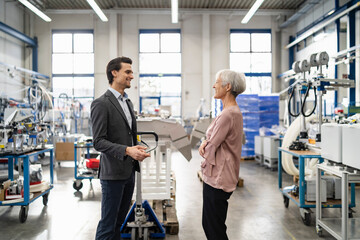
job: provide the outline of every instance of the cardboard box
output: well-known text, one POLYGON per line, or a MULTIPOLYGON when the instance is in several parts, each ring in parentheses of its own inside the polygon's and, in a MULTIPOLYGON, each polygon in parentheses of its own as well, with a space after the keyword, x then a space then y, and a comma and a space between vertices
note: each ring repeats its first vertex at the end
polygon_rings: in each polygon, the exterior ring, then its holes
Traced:
POLYGON ((74 143, 72 142, 57 142, 56 145, 55 156, 57 161, 74 161, 74 143))
POLYGON ((0 187, 0 201, 4 201, 5 199, 5 192, 7 188, 11 185, 11 180, 6 180, 8 181, 3 182, 1 186, 0 187))

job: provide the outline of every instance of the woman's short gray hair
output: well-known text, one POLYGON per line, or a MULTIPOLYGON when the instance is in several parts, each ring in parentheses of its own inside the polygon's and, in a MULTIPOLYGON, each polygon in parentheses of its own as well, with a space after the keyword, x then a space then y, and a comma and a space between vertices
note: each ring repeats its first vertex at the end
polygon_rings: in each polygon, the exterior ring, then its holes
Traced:
POLYGON ((222 86, 224 86, 229 83, 231 86, 231 92, 235 97, 239 94, 243 93, 246 89, 246 82, 244 73, 242 73, 228 69, 224 69, 217 72, 216 77, 216 79, 221 78, 222 82, 222 86))

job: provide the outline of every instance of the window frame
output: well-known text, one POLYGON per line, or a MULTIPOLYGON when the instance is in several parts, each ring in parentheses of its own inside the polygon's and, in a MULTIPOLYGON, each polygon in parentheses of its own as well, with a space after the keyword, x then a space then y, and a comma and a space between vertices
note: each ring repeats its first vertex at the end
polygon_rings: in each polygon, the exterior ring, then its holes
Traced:
MULTIPOLYGON (((51 68, 52 70, 53 62, 53 43, 54 45, 53 39, 53 35, 56 34, 62 33, 67 34, 71 34, 72 36, 72 50, 70 54, 76 54, 76 52, 74 52, 74 35, 77 34, 87 33, 93 35, 93 51, 88 53, 96 54, 95 53, 95 52, 94 30, 90 29, 80 29, 76 30, 72 29, 53 29, 51 35, 51 68)), ((74 95, 75 91, 74 84, 72 87, 72 96, 68 97, 74 100, 86 99, 90 99, 94 100, 95 94, 95 56, 94 59, 94 73, 89 74, 69 73, 53 74, 52 72, 52 78, 56 77, 71 78, 72 78, 74 82, 74 78, 85 77, 91 77, 94 79, 94 83, 92 96, 87 96, 77 97, 74 95)), ((52 100, 54 105, 55 104, 55 100, 59 98, 52 95, 52 100)), ((53 80, 52 83, 52 90, 54 90, 53 87, 53 80)), ((57 54, 56 51, 55 54, 57 54)))
MULTIPOLYGON (((258 53, 271 53, 271 59, 273 55, 272 42, 272 34, 271 29, 230 29, 229 37, 229 62, 230 60, 230 54, 233 53, 251 53, 249 54, 258 53), (247 52, 241 51, 232 51, 231 48, 231 39, 230 35, 234 33, 246 33, 250 34, 250 40, 249 38, 250 44, 250 51, 245 51, 247 52), (270 34, 270 37, 271 47, 270 51, 253 51, 252 48, 252 42, 251 38, 253 33, 266 33, 270 34)), ((272 71, 268 72, 244 72, 245 76, 250 77, 272 77, 272 71)), ((271 60, 271 69, 273 66, 273 64, 271 60)), ((271 87, 272 89, 272 85, 271 83, 271 87)))
MULTIPOLYGON (((182 48, 181 29, 139 29, 138 48, 139 57, 142 53, 158 54, 166 53, 180 53, 180 62, 182 58, 182 48), (166 34, 169 33, 176 33, 180 34, 180 47, 179 52, 162 52, 161 49, 161 34, 166 34), (143 34, 159 34, 159 51, 157 52, 141 52, 140 49, 140 35, 143 34)), ((181 86, 182 84, 182 73, 180 68, 180 73, 141 73, 140 70, 140 60, 139 62, 139 86, 138 90, 139 96, 139 109, 141 113, 143 109, 143 103, 142 101, 146 99, 157 99, 160 106, 161 104, 161 98, 165 98, 172 97, 180 98, 180 116, 172 116, 175 117, 180 117, 181 119, 182 113, 182 98, 181 89, 180 91, 180 95, 178 96, 169 95, 163 96, 160 94, 160 96, 141 96, 140 82, 142 77, 179 77, 181 80, 181 86)), ((182 85, 181 88, 182 90, 182 85)))

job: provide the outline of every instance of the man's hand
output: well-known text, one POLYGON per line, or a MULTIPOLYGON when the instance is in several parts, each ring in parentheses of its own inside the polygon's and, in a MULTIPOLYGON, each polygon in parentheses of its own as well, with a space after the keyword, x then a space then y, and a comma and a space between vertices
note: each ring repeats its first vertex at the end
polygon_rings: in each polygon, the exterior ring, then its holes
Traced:
POLYGON ((199 152, 200 156, 204 157, 205 150, 206 144, 207 146, 207 142, 205 139, 201 144, 199 148, 199 152))
POLYGON ((138 145, 131 147, 127 147, 126 150, 126 154, 134 159, 139 161, 142 162, 145 158, 150 157, 150 153, 146 153, 145 151, 146 147, 138 145))

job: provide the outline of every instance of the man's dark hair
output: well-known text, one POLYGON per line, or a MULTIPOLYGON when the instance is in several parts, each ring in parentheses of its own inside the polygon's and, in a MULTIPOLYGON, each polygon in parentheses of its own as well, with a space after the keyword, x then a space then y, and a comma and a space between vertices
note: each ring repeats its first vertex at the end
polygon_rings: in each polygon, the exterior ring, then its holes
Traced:
POLYGON ((113 77, 112 72, 114 70, 119 71, 121 68, 121 63, 125 63, 132 64, 132 60, 130 58, 126 57, 117 57, 109 62, 106 68, 106 72, 109 83, 111 85, 113 81, 113 77))

